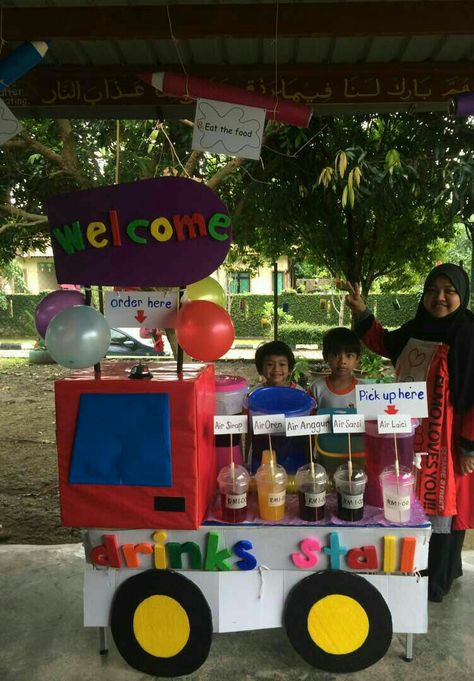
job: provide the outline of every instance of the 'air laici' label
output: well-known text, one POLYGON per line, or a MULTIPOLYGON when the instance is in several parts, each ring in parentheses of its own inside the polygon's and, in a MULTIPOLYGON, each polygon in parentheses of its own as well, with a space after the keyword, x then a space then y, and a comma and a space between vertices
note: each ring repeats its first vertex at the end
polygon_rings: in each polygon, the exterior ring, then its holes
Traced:
POLYGON ((319 493, 305 493, 305 506, 315 508, 324 506, 326 501, 326 491, 319 493))
POLYGON ((247 493, 241 494, 227 494, 225 502, 226 507, 232 509, 241 509, 247 507, 247 493))
POLYGON ((341 496, 341 507, 348 509, 358 509, 363 508, 363 494, 349 495, 342 493, 341 496))

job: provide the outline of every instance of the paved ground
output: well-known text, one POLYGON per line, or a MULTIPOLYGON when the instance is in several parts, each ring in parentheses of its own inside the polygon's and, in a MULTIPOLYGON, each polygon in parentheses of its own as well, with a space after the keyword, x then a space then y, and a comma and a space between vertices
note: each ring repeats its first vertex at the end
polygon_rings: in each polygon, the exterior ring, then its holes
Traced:
MULTIPOLYGON (((82 625, 82 577, 83 561, 81 544, 54 546, 0 545, 0 613, 0 680, 5 681, 146 681, 152 678, 129 667, 120 656, 109 636, 109 655, 99 656, 99 635, 96 629, 84 629, 82 625)), ((407 676, 412 681, 431 681, 435 678, 457 681, 471 681, 474 673, 474 647, 472 643, 472 617, 474 597, 474 551, 464 552, 464 577, 456 582, 449 596, 441 603, 429 603, 429 634, 415 636, 413 662, 404 662, 405 636, 396 633, 386 656, 372 667, 345 677, 353 681, 391 681, 407 676)), ((215 635, 208 659, 200 669, 186 678, 190 681, 278 681, 334 681, 337 675, 315 670, 302 661, 290 645, 282 628, 258 631, 215 635)))
MULTIPOLYGON (((46 546, 0 545, 0 681, 146 681, 151 678, 127 666, 110 640, 110 653, 104 657, 98 654, 98 631, 82 627, 82 586, 83 554, 80 544, 46 546)), ((451 679, 455 681, 471 681, 474 670, 474 647, 472 643, 472 620, 474 596, 474 551, 464 551, 465 576, 456 582, 450 595, 440 604, 429 604, 429 634, 415 637, 414 660, 409 665, 403 661, 405 636, 395 635, 387 655, 373 667, 350 676, 351 681, 392 681, 408 674, 411 681, 429 681, 433 678, 451 679)), ((335 681, 335 675, 314 670, 301 660, 291 647, 282 629, 215 635, 209 658, 200 670, 188 677, 189 681, 283 681, 335 681)), ((234 348, 229 354, 236 352, 235 359, 253 359, 254 348, 234 348)), ((1 355, 7 352, 27 356, 27 349, 1 350, 1 355)))

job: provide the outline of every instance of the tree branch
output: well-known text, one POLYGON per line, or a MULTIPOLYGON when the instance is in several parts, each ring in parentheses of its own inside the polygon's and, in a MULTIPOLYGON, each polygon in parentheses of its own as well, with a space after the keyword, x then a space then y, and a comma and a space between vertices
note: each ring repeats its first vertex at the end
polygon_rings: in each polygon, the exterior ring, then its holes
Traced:
MULTIPOLYGON (((48 147, 32 137, 23 130, 19 135, 23 141, 26 147, 38 153, 45 158, 56 165, 63 165, 61 156, 48 147)), ((17 144, 16 146, 21 146, 17 144)))
POLYGON ((199 161, 203 157, 203 152, 201 151, 194 150, 190 155, 184 167, 184 173, 187 177, 191 177, 194 175, 196 167, 199 161))
POLYGON ((49 147, 30 136, 26 131, 20 132, 16 139, 11 140, 4 145, 4 148, 14 151, 15 150, 28 149, 39 154, 46 160, 58 167, 66 174, 76 180, 77 183, 80 188, 88 188, 92 186, 92 182, 83 174, 77 156, 74 134, 70 121, 66 119, 58 119, 57 122, 60 137, 63 143, 63 150, 61 154, 58 154, 49 147))
POLYGON ((0 212, 16 217, 26 220, 35 220, 42 219, 47 223, 47 217, 39 214, 31 213, 23 209, 17 207, 10 204, 4 204, 0 206, 0 212))
POLYGON ((210 178, 206 184, 212 189, 214 189, 217 187, 231 174, 247 160, 241 157, 237 157, 228 162, 222 167, 210 178))
MULTIPOLYGON (((222 167, 210 178, 206 184, 212 189, 214 189, 220 185, 230 174, 244 163, 248 159, 237 157, 232 159, 222 167)), ((262 141, 262 146, 267 145, 270 140, 279 130, 279 126, 273 124, 267 126, 265 134, 262 141)))
POLYGON ((83 174, 77 155, 76 142, 73 129, 68 119, 58 119, 57 123, 60 137, 63 143, 63 149, 60 158, 61 158, 60 165, 67 173, 75 179, 79 187, 84 189, 92 187, 92 183, 88 177, 83 174))
POLYGON ((27 145, 24 139, 19 139, 19 133, 15 138, 8 141, 2 144, 2 149, 10 151, 20 150, 24 150, 27 145))
POLYGON ((15 222, 7 223, 3 224, 0 228, 0 235, 12 229, 17 229, 20 227, 25 227, 29 228, 33 227, 37 227, 40 225, 44 224, 44 221, 40 220, 28 223, 24 222, 15 222))
POLYGON ((37 226, 41 224, 47 224, 48 220, 47 216, 31 213, 9 204, 0 205, 0 212, 19 219, 16 221, 3 224, 0 228, 0 234, 1 234, 13 228, 24 227, 30 227, 37 226))

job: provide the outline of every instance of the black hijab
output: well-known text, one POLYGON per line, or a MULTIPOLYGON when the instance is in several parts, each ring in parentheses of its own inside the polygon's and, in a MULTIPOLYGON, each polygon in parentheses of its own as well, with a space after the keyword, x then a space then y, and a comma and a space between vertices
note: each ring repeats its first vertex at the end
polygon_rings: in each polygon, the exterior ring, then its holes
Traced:
POLYGON ((465 413, 474 403, 474 316, 468 308, 470 297, 469 276, 460 266, 449 263, 436 266, 429 274, 424 285, 423 295, 414 318, 406 323, 399 329, 386 335, 386 344, 390 352, 392 363, 395 364, 399 355, 410 338, 444 343, 449 346, 448 365, 451 400, 456 413, 465 413), (442 318, 434 318, 423 305, 424 294, 435 278, 445 276, 450 280, 460 297, 461 303, 460 307, 452 313, 442 318))

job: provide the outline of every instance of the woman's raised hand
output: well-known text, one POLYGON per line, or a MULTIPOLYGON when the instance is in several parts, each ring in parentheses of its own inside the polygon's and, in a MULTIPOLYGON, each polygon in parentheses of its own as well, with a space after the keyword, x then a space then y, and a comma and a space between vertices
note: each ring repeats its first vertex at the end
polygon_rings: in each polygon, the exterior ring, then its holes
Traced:
POLYGON ((459 459, 459 464, 462 475, 466 475, 474 472, 474 456, 465 455, 461 455, 459 459))
POLYGON ((364 300, 360 294, 360 286, 356 283, 352 284, 347 281, 346 285, 349 292, 346 296, 345 300, 352 313, 357 316, 361 314, 365 311, 367 307, 364 300))

